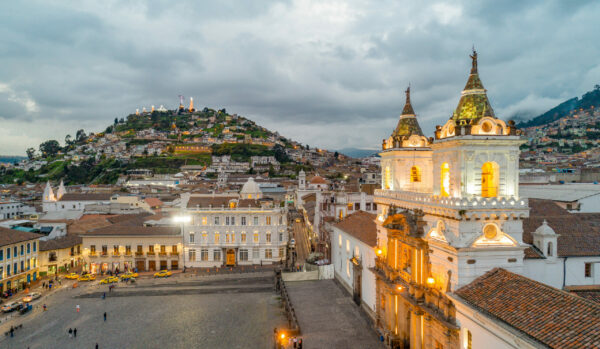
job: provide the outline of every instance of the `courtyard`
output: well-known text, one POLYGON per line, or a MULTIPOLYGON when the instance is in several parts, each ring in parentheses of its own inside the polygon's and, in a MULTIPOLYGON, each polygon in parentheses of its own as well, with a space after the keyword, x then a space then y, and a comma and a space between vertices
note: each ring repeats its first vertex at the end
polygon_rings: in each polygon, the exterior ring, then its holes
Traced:
POLYGON ((207 276, 187 276, 181 275, 162 280, 150 279, 141 279, 134 285, 127 286, 120 284, 110 293, 107 285, 89 284, 72 289, 71 282, 63 282, 63 288, 53 292, 36 303, 33 313, 21 316, 14 314, 12 319, 2 321, 0 328, 3 335, 11 326, 22 324, 22 328, 15 331, 14 337, 0 335, 0 348, 94 348, 97 342, 99 348, 273 348, 272 338, 273 328, 283 326, 286 322, 277 296, 273 291, 273 274, 269 272, 260 273, 207 276), (68 334, 68 328, 77 328, 77 338, 71 338, 68 334), (40 309, 42 303, 49 307, 45 312, 40 309), (106 311, 107 321, 102 317, 106 311), (106 291, 106 299, 101 298, 106 291), (77 304, 81 310, 76 311, 77 304))

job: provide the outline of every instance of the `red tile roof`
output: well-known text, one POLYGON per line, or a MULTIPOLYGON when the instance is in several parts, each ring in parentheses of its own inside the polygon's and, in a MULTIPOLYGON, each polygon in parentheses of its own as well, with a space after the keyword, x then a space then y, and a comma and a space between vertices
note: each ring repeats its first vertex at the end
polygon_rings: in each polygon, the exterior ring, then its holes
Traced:
POLYGON ((3 246, 13 244, 20 242, 37 239, 46 236, 44 235, 28 232, 0 227, 0 246, 3 246))
MULTIPOLYGON (((550 200, 536 199, 529 199, 530 212, 530 216, 523 221, 523 241, 529 244, 533 244, 533 238, 532 234, 546 219, 549 226, 559 235, 557 243, 558 256, 596 256, 600 255, 600 214, 577 214, 571 213, 557 205, 554 201, 550 200)), ((529 256, 526 250, 526 259, 529 256)))
POLYGON ((457 290, 455 294, 468 304, 489 316, 509 325, 519 331, 543 344, 552 348, 600 348, 600 304, 596 303, 505 270, 500 268, 495 268, 467 285, 457 290))
POLYGON ((372 247, 377 246, 377 233, 375 220, 377 215, 362 211, 358 211, 351 214, 336 224, 334 226, 372 247))

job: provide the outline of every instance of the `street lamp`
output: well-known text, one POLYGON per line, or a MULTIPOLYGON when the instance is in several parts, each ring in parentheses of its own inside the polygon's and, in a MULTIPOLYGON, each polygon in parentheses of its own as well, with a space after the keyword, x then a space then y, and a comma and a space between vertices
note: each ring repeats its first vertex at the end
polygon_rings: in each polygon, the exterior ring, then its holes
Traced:
POLYGON ((185 224, 191 222, 191 216, 187 215, 178 215, 180 216, 176 216, 172 219, 176 222, 181 223, 181 227, 182 245, 183 263, 183 267, 184 273, 186 268, 185 261, 185 242, 184 238, 185 236, 185 232, 184 228, 185 224))

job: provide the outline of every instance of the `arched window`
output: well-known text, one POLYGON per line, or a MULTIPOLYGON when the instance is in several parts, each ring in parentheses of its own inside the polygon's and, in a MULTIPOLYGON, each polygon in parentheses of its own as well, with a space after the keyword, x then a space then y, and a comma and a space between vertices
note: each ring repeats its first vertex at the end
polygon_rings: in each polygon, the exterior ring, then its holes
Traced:
POLYGON ((553 246, 552 242, 549 242, 547 248, 547 256, 552 256, 553 254, 553 246))
POLYGON ((487 162, 482 165, 481 188, 481 193, 482 197, 496 197, 498 192, 499 178, 499 174, 498 165, 494 162, 487 162))
POLYGON ((443 163, 441 167, 441 182, 440 195, 445 197, 449 196, 450 192, 450 173, 449 164, 447 163, 443 163))
POLYGON ((391 172, 389 167, 388 165, 385 169, 385 174, 384 181, 385 189, 390 189, 391 185, 391 172))
POLYGON ((421 172, 420 168, 416 166, 412 166, 411 169, 410 181, 413 182, 421 182, 421 172))

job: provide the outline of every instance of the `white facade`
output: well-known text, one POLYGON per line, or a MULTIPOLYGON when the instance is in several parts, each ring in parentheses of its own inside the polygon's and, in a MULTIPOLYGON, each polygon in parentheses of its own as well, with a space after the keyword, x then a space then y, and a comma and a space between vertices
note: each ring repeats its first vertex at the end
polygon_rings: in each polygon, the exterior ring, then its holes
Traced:
MULTIPOLYGON (((233 199, 236 203, 236 207, 217 205, 213 207, 188 207, 185 211, 186 216, 190 216, 190 222, 183 225, 184 232, 186 267, 216 267, 226 265, 256 265, 278 263, 285 260, 285 252, 288 241, 287 221, 285 208, 264 206, 254 207, 244 207, 241 200, 233 199), (228 259, 229 254, 232 259, 228 259)), ((187 207, 187 201, 182 200, 187 207)))
POLYGON ((360 262, 361 274, 361 288, 360 293, 362 302, 368 309, 371 314, 375 312, 375 299, 376 295, 375 288, 375 276, 369 268, 374 267, 375 261, 375 253, 372 247, 340 229, 333 226, 332 243, 332 250, 331 255, 335 273, 335 277, 352 293, 355 287, 354 278, 354 269, 353 258, 360 262))
POLYGON ((12 202, 0 202, 0 220, 13 219, 26 215, 32 214, 36 213, 35 209, 22 203, 18 202, 10 201, 12 202))

